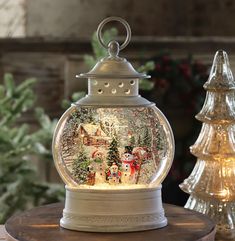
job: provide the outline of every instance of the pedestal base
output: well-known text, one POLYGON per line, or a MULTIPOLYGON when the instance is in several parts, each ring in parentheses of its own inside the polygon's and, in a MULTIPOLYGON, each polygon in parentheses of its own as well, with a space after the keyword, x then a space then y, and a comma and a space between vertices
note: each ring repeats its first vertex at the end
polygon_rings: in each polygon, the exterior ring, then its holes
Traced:
POLYGON ((63 216, 60 222, 61 226, 67 229, 82 231, 97 232, 124 232, 137 231, 161 228, 167 225, 167 221, 162 204, 161 193, 161 186, 154 188, 129 189, 115 190, 73 189, 66 186, 66 198, 65 207, 63 211, 63 216))

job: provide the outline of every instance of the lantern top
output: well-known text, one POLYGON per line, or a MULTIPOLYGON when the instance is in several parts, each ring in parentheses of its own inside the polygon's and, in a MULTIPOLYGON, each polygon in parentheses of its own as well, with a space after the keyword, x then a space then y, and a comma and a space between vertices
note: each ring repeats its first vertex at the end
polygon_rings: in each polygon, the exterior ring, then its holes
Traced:
POLYGON ((97 31, 97 35, 99 42, 107 51, 107 56, 96 63, 96 64, 91 71, 76 76, 79 78, 88 78, 88 95, 87 95, 74 104, 81 106, 103 106, 107 107, 112 106, 148 106, 153 104, 147 100, 139 95, 139 78, 147 78, 151 77, 145 74, 137 72, 129 62, 124 58, 118 56, 120 50, 124 49, 128 44, 130 40, 131 36, 131 30, 129 25, 126 21, 119 17, 110 17, 103 20, 99 25, 97 31), (113 40, 106 45, 103 40, 102 35, 102 29, 104 25, 111 21, 117 21, 121 23, 125 26, 127 33, 125 41, 120 46, 117 41, 113 40))
MULTIPOLYGON (((121 58, 118 56, 114 56, 109 55, 109 56, 102 59, 87 73, 83 73, 77 76, 77 77, 81 78, 85 78, 106 79, 133 79, 148 78, 151 76, 145 75, 147 74, 137 72, 133 67, 130 62, 128 62, 125 58, 121 58)), ((113 45, 115 42, 115 45, 119 46, 119 45, 116 41, 112 41, 109 45, 113 45)))
POLYGON ((131 37, 131 30, 129 24, 123 19, 119 17, 110 17, 103 20, 99 25, 97 29, 97 35, 99 43, 106 49, 107 49, 108 55, 100 60, 88 73, 83 73, 76 76, 76 77, 81 78, 107 79, 130 79, 151 78, 147 74, 137 72, 133 67, 130 62, 125 59, 118 56, 120 50, 124 49, 130 41, 131 37), (127 33, 126 39, 123 44, 119 45, 118 41, 113 40, 108 43, 108 45, 105 44, 102 37, 102 30, 105 24, 111 21, 117 21, 121 23, 125 26, 127 33))

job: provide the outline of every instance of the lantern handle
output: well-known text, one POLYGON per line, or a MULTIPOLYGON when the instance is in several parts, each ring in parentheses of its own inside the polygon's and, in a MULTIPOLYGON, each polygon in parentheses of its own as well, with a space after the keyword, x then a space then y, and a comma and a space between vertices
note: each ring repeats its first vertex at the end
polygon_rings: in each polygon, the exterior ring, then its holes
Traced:
POLYGON ((109 17, 105 19, 99 24, 99 25, 97 29, 97 37, 99 42, 104 48, 109 49, 109 46, 104 43, 104 41, 102 37, 102 30, 105 24, 109 23, 107 22, 115 21, 119 22, 123 24, 126 30, 127 34, 125 41, 123 42, 119 48, 121 50, 125 48, 128 44, 130 42, 131 36, 131 29, 129 25, 125 20, 120 17, 109 17))

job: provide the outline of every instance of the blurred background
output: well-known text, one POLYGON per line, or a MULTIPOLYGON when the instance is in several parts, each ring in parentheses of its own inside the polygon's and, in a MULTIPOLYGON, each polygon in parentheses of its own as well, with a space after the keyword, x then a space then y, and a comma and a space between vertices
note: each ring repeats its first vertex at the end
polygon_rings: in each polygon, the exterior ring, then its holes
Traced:
MULTIPOLYGON (((231 67, 235 70, 235 2, 231 0, 183 0, 179 1, 167 0, 88 0, 39 0, 0 0, 0 120, 0 223, 4 223, 7 218, 14 213, 42 204, 60 201, 64 200, 64 187, 54 167, 51 151, 51 144, 53 132, 58 119, 69 105, 83 96, 87 87, 86 80, 79 80, 75 78, 75 74, 88 71, 100 57, 104 56, 104 51, 98 45, 94 33, 100 21, 109 16, 119 16, 128 21, 132 29, 133 36, 130 45, 120 54, 127 58, 139 70, 149 73, 153 78, 149 81, 141 81, 141 95, 155 102, 164 113, 172 126, 175 135, 176 149, 174 163, 168 176, 163 185, 163 201, 183 206, 188 197, 177 187, 191 172, 196 160, 189 152, 189 146, 194 143, 199 133, 202 124, 193 118, 202 107, 205 96, 203 85, 207 79, 215 52, 219 49, 223 49, 229 53, 231 67)), ((126 33, 120 24, 112 23, 104 33, 106 41, 116 37, 122 42, 126 33)))

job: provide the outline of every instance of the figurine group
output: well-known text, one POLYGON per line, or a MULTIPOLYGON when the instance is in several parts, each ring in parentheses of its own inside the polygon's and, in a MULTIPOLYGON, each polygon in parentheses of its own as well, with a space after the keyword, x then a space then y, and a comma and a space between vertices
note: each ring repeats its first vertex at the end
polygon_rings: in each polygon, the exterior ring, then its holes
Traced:
POLYGON ((138 180, 138 176, 140 175, 140 171, 143 160, 147 158, 147 152, 144 148, 140 147, 134 149, 126 147, 124 152, 121 157, 121 161, 122 162, 118 163, 114 161, 111 165, 112 166, 108 166, 104 159, 104 155, 102 151, 97 150, 92 153, 92 162, 89 167, 87 178, 87 184, 92 185, 105 183, 107 182, 112 185, 116 185, 120 183, 125 184, 136 184, 138 180))

